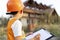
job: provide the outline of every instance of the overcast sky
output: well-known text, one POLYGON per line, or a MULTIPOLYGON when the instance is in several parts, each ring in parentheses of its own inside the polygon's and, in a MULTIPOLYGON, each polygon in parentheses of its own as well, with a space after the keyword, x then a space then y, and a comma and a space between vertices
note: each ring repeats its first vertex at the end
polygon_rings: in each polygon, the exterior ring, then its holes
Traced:
MULTIPOLYGON (((60 0, 33 0, 36 1, 39 3, 42 3, 48 5, 52 5, 53 8, 55 8, 59 16, 60 16, 60 3, 59 5, 60 0)), ((3 16, 1 15, 5 16, 7 15, 5 15, 7 11, 6 12, 7 8, 6 10, 6 5, 8 1, 9 0, 0 0, 0 16, 3 16)), ((22 0, 24 2, 27 0, 22 0)))

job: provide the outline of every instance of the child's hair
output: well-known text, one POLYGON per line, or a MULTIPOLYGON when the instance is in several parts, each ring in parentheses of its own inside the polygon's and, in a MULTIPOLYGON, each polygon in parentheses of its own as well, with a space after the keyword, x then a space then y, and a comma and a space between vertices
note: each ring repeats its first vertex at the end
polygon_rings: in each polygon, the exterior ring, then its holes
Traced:
POLYGON ((5 13, 8 15, 16 15, 18 11, 14 11, 16 12, 5 13))

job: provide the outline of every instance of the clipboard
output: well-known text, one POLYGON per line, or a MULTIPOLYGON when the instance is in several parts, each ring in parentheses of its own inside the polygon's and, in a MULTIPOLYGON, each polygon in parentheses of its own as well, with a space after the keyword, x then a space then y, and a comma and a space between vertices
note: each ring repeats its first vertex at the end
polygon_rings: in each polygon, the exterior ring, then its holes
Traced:
POLYGON ((40 34, 40 40, 47 40, 51 39, 54 35, 51 34, 51 33, 44 29, 39 29, 41 30, 37 31, 30 35, 26 37, 26 40, 29 40, 34 37, 38 34, 40 34))

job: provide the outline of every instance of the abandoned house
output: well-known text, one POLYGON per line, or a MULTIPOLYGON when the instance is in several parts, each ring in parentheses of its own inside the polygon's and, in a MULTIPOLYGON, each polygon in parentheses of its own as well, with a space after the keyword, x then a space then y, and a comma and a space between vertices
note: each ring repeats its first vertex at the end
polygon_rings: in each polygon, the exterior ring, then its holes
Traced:
POLYGON ((24 14, 21 20, 23 24, 24 27, 29 27, 27 28, 31 31, 34 29, 31 29, 37 27, 41 24, 48 24, 53 23, 51 24, 55 23, 58 23, 58 15, 55 9, 50 7, 50 6, 43 5, 42 3, 38 4, 38 3, 32 0, 29 0, 24 3, 25 5, 25 7, 23 11, 24 11, 24 14), (33 2, 30 2, 31 1, 33 2))

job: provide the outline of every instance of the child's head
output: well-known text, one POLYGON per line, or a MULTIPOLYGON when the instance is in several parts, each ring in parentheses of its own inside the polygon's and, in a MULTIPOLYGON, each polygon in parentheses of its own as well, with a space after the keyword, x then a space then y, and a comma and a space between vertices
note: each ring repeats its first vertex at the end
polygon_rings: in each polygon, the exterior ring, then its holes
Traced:
POLYGON ((14 16, 15 17, 22 17, 23 13, 23 10, 24 6, 21 0, 9 0, 7 4, 7 12, 10 12, 6 14, 10 14, 14 16))

